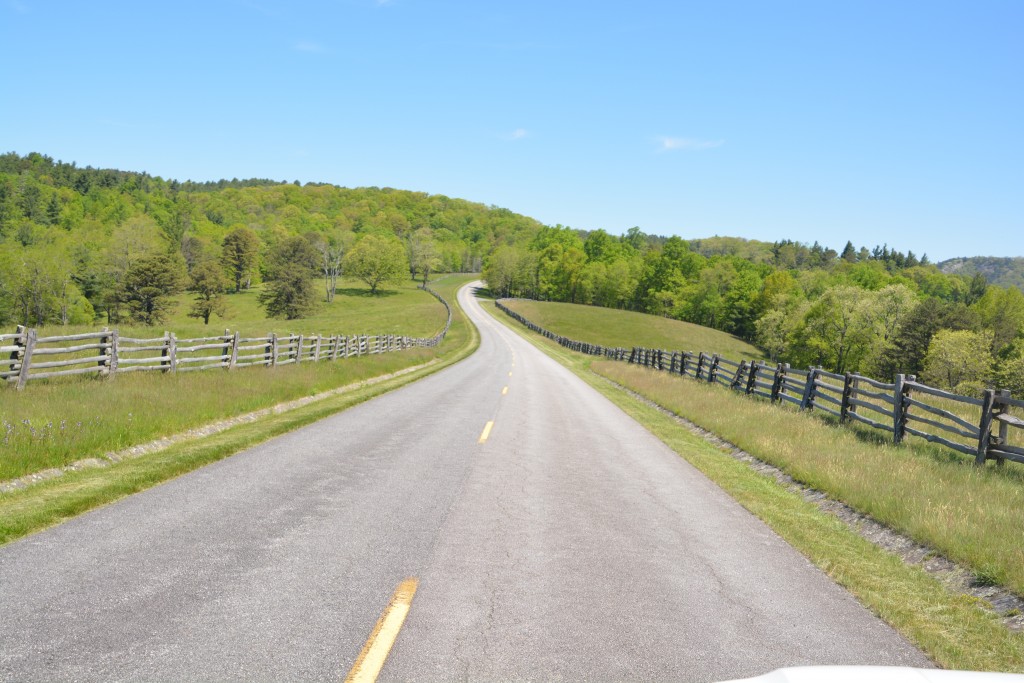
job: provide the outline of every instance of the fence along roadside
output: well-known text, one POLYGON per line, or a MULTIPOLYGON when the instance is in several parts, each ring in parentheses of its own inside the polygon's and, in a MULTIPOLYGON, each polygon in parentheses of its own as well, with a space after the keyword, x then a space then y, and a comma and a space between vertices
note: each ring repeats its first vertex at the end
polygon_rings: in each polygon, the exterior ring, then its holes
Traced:
POLYGON ((914 436, 946 447, 973 458, 976 465, 983 466, 988 459, 1002 466, 1007 459, 1024 464, 1024 447, 1010 444, 1011 428, 1024 430, 1024 419, 1012 414, 1011 409, 1024 409, 1024 401, 1012 398, 1010 391, 986 389, 981 399, 959 395, 920 383, 913 375, 897 375, 894 382, 887 383, 855 373, 837 374, 819 368, 795 369, 784 363, 771 364, 756 360, 733 360, 714 354, 655 349, 608 347, 570 339, 542 328, 506 306, 499 300, 496 307, 528 328, 570 350, 626 362, 723 386, 745 394, 758 396, 776 403, 788 402, 805 410, 818 410, 839 419, 841 423, 858 422, 890 433, 894 443, 899 444, 908 436, 914 436), (963 412, 977 412, 977 421, 965 419, 963 412))
POLYGON ((442 330, 432 337, 424 338, 388 334, 366 335, 279 335, 272 333, 264 337, 244 337, 226 330, 223 335, 179 340, 172 331, 155 338, 122 337, 117 329, 61 336, 39 337, 36 329, 19 326, 14 334, 0 334, 0 359, 0 378, 20 389, 30 380, 88 374, 112 377, 117 374, 142 371, 173 372, 236 368, 259 365, 270 367, 310 361, 333 361, 344 358, 436 346, 445 338, 453 319, 450 304, 434 290, 424 287, 425 291, 439 300, 447 311, 446 322, 442 330))

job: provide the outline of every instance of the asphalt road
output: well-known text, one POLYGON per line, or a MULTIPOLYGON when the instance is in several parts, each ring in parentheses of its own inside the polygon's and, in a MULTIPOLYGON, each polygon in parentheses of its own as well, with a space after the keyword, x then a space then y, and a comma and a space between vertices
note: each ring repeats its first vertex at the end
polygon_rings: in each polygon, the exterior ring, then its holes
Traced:
POLYGON ((927 659, 689 465, 599 394, 485 313, 464 289, 459 298, 481 330, 481 348, 470 358, 425 380, 0 549, 0 679, 53 681, 230 681, 343 680, 399 584, 410 576, 419 580, 412 607, 379 680, 650 680, 711 681, 758 674, 783 666, 814 664, 890 664, 928 666, 927 659))

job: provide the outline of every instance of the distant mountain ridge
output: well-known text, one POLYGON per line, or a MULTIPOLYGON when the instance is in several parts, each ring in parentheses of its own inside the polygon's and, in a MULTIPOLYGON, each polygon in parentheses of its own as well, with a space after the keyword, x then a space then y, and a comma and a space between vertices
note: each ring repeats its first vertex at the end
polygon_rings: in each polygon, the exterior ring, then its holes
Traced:
POLYGON ((983 275, 989 283, 1006 287, 1013 286, 1024 291, 1024 257, 999 257, 978 256, 954 258, 943 261, 938 264, 938 268, 943 272, 949 274, 959 274, 971 277, 979 273, 983 275))

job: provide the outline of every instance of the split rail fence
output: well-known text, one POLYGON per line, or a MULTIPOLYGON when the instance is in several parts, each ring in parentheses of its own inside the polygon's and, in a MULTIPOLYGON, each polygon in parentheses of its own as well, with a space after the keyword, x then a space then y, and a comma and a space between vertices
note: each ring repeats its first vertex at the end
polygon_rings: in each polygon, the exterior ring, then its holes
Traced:
POLYGON ((256 366, 274 367, 305 362, 332 361, 345 358, 436 346, 444 339, 451 325, 452 313, 450 305, 439 294, 428 288, 423 288, 445 305, 447 320, 442 330, 432 337, 422 338, 389 334, 363 335, 278 335, 273 333, 260 337, 242 337, 239 333, 226 330, 224 335, 181 339, 170 331, 159 337, 137 338, 121 336, 116 328, 71 335, 40 337, 35 329, 19 326, 15 334, 0 334, 0 360, 0 379, 20 389, 33 380, 79 375, 94 375, 110 377, 130 372, 149 371, 168 373, 256 366))
POLYGON ((973 458, 977 466, 994 459, 1000 466, 1007 460, 1024 463, 1024 451, 1020 436, 1024 429, 1024 401, 1013 398, 1008 390, 985 389, 981 398, 963 396, 923 384, 912 375, 897 375, 894 382, 888 383, 854 373, 837 374, 820 368, 796 369, 784 363, 769 363, 762 360, 732 360, 716 354, 643 348, 608 347, 567 338, 540 327, 498 301, 497 308, 533 331, 573 351, 626 362, 723 386, 742 393, 761 397, 777 403, 789 403, 805 410, 818 410, 839 419, 843 423, 857 422, 889 433, 897 445, 910 435, 944 446, 973 458))

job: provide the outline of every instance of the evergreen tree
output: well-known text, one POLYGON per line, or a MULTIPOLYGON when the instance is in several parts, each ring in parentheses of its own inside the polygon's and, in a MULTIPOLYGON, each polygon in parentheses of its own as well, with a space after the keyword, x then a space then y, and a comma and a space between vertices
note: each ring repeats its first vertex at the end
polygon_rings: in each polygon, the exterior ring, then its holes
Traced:
POLYGON ((119 301, 126 305, 132 319, 143 324, 152 325, 157 324, 165 320, 173 303, 171 297, 181 291, 184 272, 183 264, 180 259, 168 254, 160 254, 140 258, 126 272, 119 291, 119 301))
POLYGON ((851 241, 848 241, 841 254, 841 258, 845 261, 850 262, 855 262, 857 259, 857 252, 854 247, 851 241))
POLYGON ((294 236, 284 240, 273 249, 268 260, 267 285, 264 291, 258 296, 269 317, 291 319, 303 317, 315 309, 317 301, 313 280, 319 265, 319 255, 315 247, 310 241, 299 236, 294 236))

